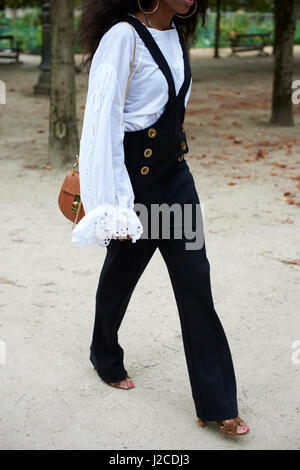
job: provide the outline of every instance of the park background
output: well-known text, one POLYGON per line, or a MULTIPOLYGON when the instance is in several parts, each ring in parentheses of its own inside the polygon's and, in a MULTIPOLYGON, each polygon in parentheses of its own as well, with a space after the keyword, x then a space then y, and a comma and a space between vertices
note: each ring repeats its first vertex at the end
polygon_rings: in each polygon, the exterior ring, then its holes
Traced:
MULTIPOLYGON (((219 2, 222 9, 220 47, 228 47, 230 44, 230 33, 234 31, 239 34, 272 32, 268 44, 273 44, 274 36, 273 22, 274 24, 273 12, 268 10, 272 2, 257 1, 247 2, 229 2, 219 2), (240 3, 241 7, 237 9, 231 8, 233 4, 240 3), (252 7, 250 11, 248 7, 252 7)), ((24 53, 33 54, 41 54, 42 46, 42 30, 41 13, 40 8, 8 8, 1 10, 1 1, 0 4, 0 35, 9 34, 13 34, 16 40, 20 42, 21 48, 24 53)), ((204 31, 199 25, 198 32, 198 39, 196 43, 191 46, 194 48, 207 48, 214 47, 215 41, 216 11, 212 9, 208 16, 207 24, 204 31)), ((300 44, 300 18, 298 17, 296 23, 296 28, 294 40, 295 44, 300 44)), ((74 15, 75 30, 77 29, 80 18, 81 12, 80 8, 76 8, 74 15)), ((16 2, 14 0, 5 4, 18 5, 26 5, 35 2, 25 1, 16 2)), ((81 52, 76 39, 74 49, 76 53, 81 52)))
MULTIPOLYGON (((0 16, 0 35, 12 34, 21 45, 20 64, 0 59, 0 78, 6 85, 6 104, 0 104, 0 195, 2 203, 3 225, 1 232, 0 313, 0 339, 6 350, 6 358, 1 365, 0 449, 298 449, 299 411, 299 309, 300 111, 300 104, 291 105, 291 88, 284 87, 284 113, 274 112, 279 122, 272 122, 272 104, 277 71, 286 66, 285 81, 300 80, 299 9, 293 0, 288 0, 288 6, 296 5, 293 42, 281 32, 280 45, 288 48, 289 64, 280 64, 280 54, 274 55, 274 7, 279 1, 235 2, 218 2, 221 8, 219 59, 215 58, 216 2, 211 2, 207 30, 199 29, 198 40, 190 52, 194 86, 186 113, 185 126, 190 147, 187 157, 203 206, 207 248, 216 308, 229 339, 237 374, 240 414, 250 424, 251 432, 247 437, 231 439, 218 433, 214 425, 202 430, 197 426, 184 357, 178 314, 167 271, 158 253, 154 255, 134 293, 120 331, 120 343, 124 346, 126 365, 137 387, 129 392, 110 389, 98 379, 88 360, 96 289, 105 251, 95 247, 81 250, 70 243, 72 225, 58 212, 57 197, 67 170, 72 167, 78 147, 86 97, 88 74, 80 70, 81 53, 74 35, 75 68, 69 55, 69 66, 74 68, 73 121, 70 125, 76 135, 73 140, 52 144, 51 122, 58 117, 50 114, 49 78, 61 68, 54 55, 55 67, 51 70, 46 42, 58 33, 58 26, 49 28, 49 2, 43 2, 44 9, 7 9, 27 2, 8 1, 0 16), (250 51, 231 57, 230 36, 232 31, 239 33, 271 32, 265 55, 250 51), (280 122, 284 114, 288 122, 280 122)), ((53 0, 52 6, 56 9, 73 1, 53 0)), ((76 32, 80 14, 78 8, 72 21, 76 32)))

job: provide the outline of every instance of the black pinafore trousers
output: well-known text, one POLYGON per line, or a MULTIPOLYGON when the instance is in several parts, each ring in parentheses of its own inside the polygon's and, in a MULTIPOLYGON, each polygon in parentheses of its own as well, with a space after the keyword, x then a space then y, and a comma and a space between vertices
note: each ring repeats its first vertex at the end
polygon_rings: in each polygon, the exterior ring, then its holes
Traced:
MULTIPOLYGON (((180 173, 183 169, 187 170, 188 166, 184 158, 189 149, 183 124, 185 117, 185 97, 190 85, 191 77, 191 70, 182 32, 177 27, 180 43, 182 48, 184 65, 184 81, 177 95, 171 70, 162 52, 151 34, 143 24, 133 16, 127 15, 124 19, 134 27, 158 65, 167 81, 169 89, 169 96, 164 110, 156 122, 144 129, 137 131, 126 131, 124 137, 125 162, 134 190, 136 203, 175 202, 167 200, 166 183, 171 181, 171 177, 180 173)), ((188 171, 190 177, 189 181, 193 184, 192 174, 188 171)), ((173 192, 169 190, 169 195, 173 192)))
MULTIPOLYGON (((158 247, 166 263, 174 291, 180 317, 184 347, 190 380, 197 416, 203 420, 214 421, 227 419, 238 416, 235 375, 230 350, 223 328, 214 307, 210 281, 210 267, 205 247, 187 249, 185 237, 152 237, 152 230, 150 239, 138 240, 134 243, 112 239, 107 248, 107 253, 100 276, 96 299, 96 313, 93 339, 91 347, 91 361, 102 379, 109 382, 117 382, 123 380, 128 375, 124 365, 124 352, 118 341, 118 332, 132 294, 139 279, 158 247)), ((185 67, 185 78, 177 97, 171 71, 163 55, 151 34, 139 20, 129 15, 124 19, 133 25, 162 71, 169 84, 169 98, 163 113, 155 123, 144 129, 132 132, 125 132, 124 139, 125 161, 135 195, 135 203, 145 205, 147 209, 153 204, 192 204, 193 209, 198 208, 199 200, 193 177, 183 156, 189 151, 183 127, 185 112, 185 97, 190 83, 191 73, 187 54, 181 32, 177 29, 182 48, 185 67)), ((192 218, 192 228, 202 224, 194 210, 192 218)), ((152 226, 151 210, 147 211, 150 217, 145 223, 152 226)), ((161 311, 162 306, 158 298, 156 306, 161 311)))

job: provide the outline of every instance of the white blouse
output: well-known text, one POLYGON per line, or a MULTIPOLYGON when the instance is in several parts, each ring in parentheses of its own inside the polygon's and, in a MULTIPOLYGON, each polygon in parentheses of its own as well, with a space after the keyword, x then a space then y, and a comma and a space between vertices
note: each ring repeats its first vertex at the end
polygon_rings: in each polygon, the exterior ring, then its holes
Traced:
MULTIPOLYGON (((169 93, 167 80, 137 32, 128 22, 119 22, 111 27, 102 37, 92 62, 90 72, 87 98, 80 144, 80 155, 79 166, 81 199, 86 214, 73 230, 71 242, 82 247, 93 245, 107 246, 112 238, 130 235, 133 243, 142 236, 143 227, 134 209, 134 193, 124 161, 124 132, 144 129, 156 122, 165 109, 169 93), (127 83, 134 51, 134 34, 136 38, 136 53, 125 107, 123 111, 127 83)), ((173 29, 163 31, 153 28, 148 28, 169 64, 174 80, 177 95, 184 81, 184 66, 182 49, 174 22, 172 22, 173 29)), ((192 79, 185 100, 185 106, 191 93, 192 79)))

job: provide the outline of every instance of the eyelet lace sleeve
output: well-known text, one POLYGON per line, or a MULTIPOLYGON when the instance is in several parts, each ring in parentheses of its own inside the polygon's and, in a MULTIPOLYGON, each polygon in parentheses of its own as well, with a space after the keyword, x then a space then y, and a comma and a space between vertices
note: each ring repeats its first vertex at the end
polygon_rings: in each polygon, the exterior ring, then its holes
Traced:
POLYGON ((134 209, 134 193, 124 160, 124 148, 123 144, 124 134, 123 110, 125 94, 130 67, 133 54, 134 38, 131 27, 127 24, 117 24, 103 36, 97 51, 94 57, 90 73, 89 85, 80 144, 80 155, 79 166, 81 199, 86 214, 73 230, 71 242, 82 247, 93 245, 107 246, 112 238, 131 236, 133 244, 142 236, 143 227, 134 209))

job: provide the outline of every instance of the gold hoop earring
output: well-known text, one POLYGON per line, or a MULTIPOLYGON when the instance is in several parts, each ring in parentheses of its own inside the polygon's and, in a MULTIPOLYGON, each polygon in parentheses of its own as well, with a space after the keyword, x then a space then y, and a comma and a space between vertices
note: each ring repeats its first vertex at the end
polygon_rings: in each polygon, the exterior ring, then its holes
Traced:
POLYGON ((188 18, 195 14, 195 11, 196 13, 198 7, 197 0, 195 0, 195 6, 194 10, 191 14, 187 15, 180 15, 176 13, 175 15, 179 17, 180 18, 184 18, 182 19, 188 18))
POLYGON ((160 0, 158 0, 158 1, 157 5, 153 11, 146 11, 142 9, 140 2, 140 0, 138 0, 138 5, 141 11, 145 14, 151 14, 157 11, 158 7, 159 9, 160 0))

